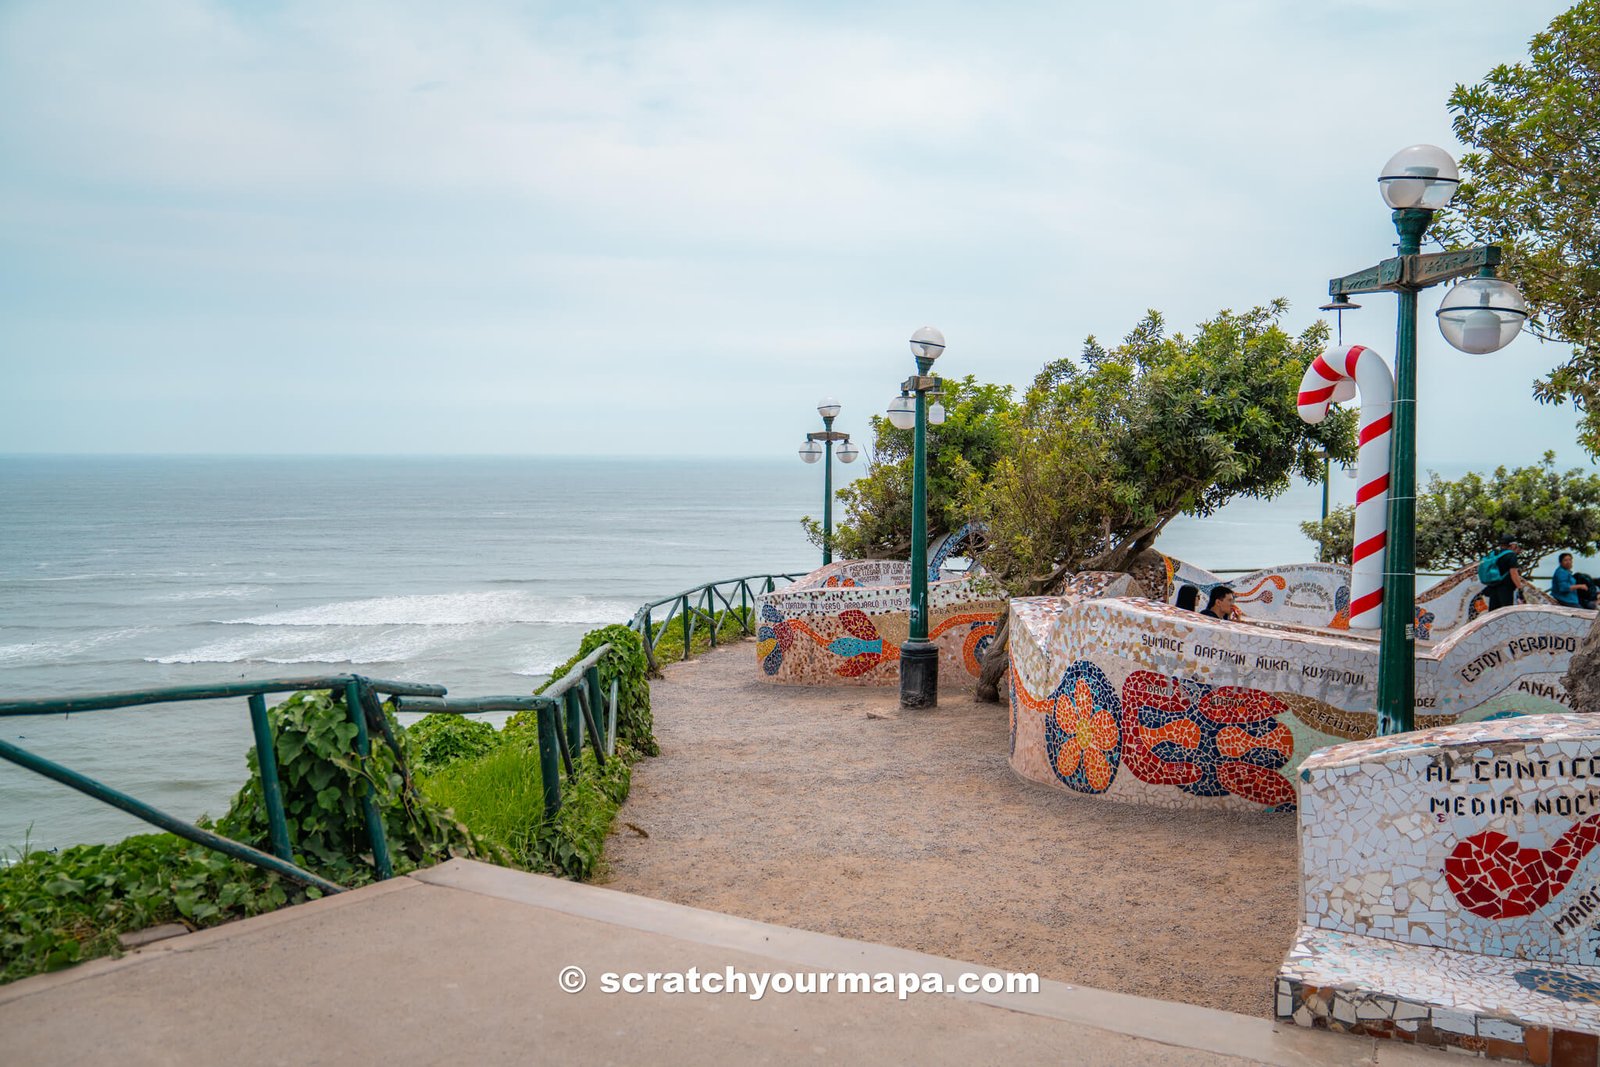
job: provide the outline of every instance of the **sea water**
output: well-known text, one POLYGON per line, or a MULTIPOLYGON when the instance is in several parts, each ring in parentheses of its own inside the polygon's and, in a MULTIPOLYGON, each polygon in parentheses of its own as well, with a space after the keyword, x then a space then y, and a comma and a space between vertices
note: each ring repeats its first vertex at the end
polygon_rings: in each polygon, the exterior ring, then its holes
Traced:
MULTIPOLYGON (((720 578, 811 570, 820 559, 801 531, 800 517, 821 513, 821 470, 792 460, 496 457, 10 457, 0 457, 0 695, 18 697, 351 672, 376 678, 444 684, 454 696, 529 693, 595 626, 628 621, 640 604, 720 578)), ((243 698, 61 716, 0 718, 0 736, 186 819, 221 814, 246 775, 245 754, 252 742, 243 698)), ((1211 569, 1250 568, 1313 558, 1296 526, 1320 511, 1320 487, 1298 484, 1272 502, 1239 501, 1209 519, 1176 519, 1157 547, 1211 569)), ((0 849, 116 840, 146 825, 49 780, 0 761, 0 849)), ((1350 493, 1336 480, 1335 503, 1350 493)))

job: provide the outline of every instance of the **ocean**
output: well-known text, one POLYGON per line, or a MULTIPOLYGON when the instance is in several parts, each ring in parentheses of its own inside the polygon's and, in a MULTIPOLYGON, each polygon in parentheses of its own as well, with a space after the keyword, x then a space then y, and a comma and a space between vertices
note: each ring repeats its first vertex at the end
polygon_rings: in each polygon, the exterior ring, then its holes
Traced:
MULTIPOLYGON (((0 461, 0 691, 13 698, 354 670, 375 678, 441 683, 456 697, 529 692, 597 625, 627 621, 640 604, 716 579, 813 569, 820 558, 801 533, 801 515, 820 516, 821 471, 796 460, 501 457, 101 457, 8 456, 0 461)), ((220 814, 244 778, 251 739, 245 701, 239 700, 0 720, 0 736, 185 818, 220 814)), ((1300 484, 1272 502, 1239 501, 1207 520, 1176 519, 1158 545, 1162 550, 1215 570, 1307 561, 1314 553, 1296 526, 1320 511, 1320 487, 1300 484)), ((0 850, 116 840, 148 826, 62 786, 0 761, 0 850)), ((1349 482, 1335 478, 1335 503, 1350 496, 1349 482)))

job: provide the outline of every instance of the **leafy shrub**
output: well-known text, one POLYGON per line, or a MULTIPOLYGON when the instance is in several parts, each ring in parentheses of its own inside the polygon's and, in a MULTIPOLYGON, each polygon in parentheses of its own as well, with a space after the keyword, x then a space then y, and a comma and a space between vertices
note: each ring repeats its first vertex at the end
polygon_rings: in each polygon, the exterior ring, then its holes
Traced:
POLYGON ((599 870, 606 837, 617 812, 628 794, 631 782, 631 767, 626 759, 608 759, 603 769, 597 765, 592 750, 586 750, 575 763, 576 775, 564 783, 562 806, 552 820, 540 820, 522 850, 522 859, 528 869, 557 874, 576 880, 588 880, 599 870))
MULTIPOLYGON (((354 751, 357 728, 347 715, 343 698, 324 691, 299 692, 269 711, 291 847, 295 863, 345 887, 365 884, 376 878, 366 827, 361 785, 371 789, 383 822, 396 874, 475 851, 468 831, 445 811, 429 803, 411 788, 401 753, 406 738, 386 706, 369 718, 387 729, 374 730, 369 756, 363 760, 354 751)), ((267 816, 261 790, 257 755, 253 747, 248 757, 252 778, 238 793, 218 827, 219 833, 266 850, 270 848, 267 816)))
POLYGON ((406 728, 408 765, 414 774, 424 775, 434 773, 461 760, 477 758, 500 745, 501 736, 490 724, 458 715, 437 713, 428 715, 406 728))
MULTIPOLYGON (((603 644, 610 643, 613 647, 598 663, 600 683, 603 699, 608 699, 613 679, 619 681, 617 735, 619 750, 625 745, 637 756, 656 756, 660 749, 654 737, 647 664, 640 636, 627 626, 618 624, 596 629, 585 635, 577 652, 564 664, 555 670, 541 691, 563 677, 579 662, 603 644)), ((506 721, 507 730, 536 729, 536 712, 518 712, 506 721)), ((596 723, 603 728, 602 709, 596 708, 596 723)))
POLYGON ((118 934, 178 920, 199 928, 265 912, 315 893, 300 884, 164 833, 137 835, 111 845, 80 845, 55 853, 24 852, 16 862, 0 868, 0 982, 6 982, 119 951, 118 934))

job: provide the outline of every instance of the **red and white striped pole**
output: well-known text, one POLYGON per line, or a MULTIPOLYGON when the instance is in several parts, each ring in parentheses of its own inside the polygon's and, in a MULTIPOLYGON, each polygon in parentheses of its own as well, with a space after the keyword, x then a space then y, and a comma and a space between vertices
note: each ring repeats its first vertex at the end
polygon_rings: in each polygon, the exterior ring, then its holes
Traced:
POLYGON ((1302 380, 1298 397, 1299 414, 1305 422, 1315 425, 1325 418, 1330 404, 1347 401, 1359 393, 1361 401, 1358 438, 1356 514, 1351 571, 1350 627, 1354 629, 1378 629, 1380 625, 1386 551, 1392 416, 1395 382, 1390 366, 1374 351, 1359 345, 1330 347, 1312 361, 1302 380))

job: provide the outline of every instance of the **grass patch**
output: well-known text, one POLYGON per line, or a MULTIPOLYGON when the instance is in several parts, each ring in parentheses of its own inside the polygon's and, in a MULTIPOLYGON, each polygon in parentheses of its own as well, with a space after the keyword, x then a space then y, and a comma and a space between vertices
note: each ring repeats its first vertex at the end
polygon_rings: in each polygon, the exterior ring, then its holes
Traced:
POLYGON ((427 798, 451 810, 476 836, 516 857, 525 851, 535 826, 542 820, 543 798, 537 747, 515 735, 484 755, 455 762, 443 769, 417 778, 418 787, 427 798))

